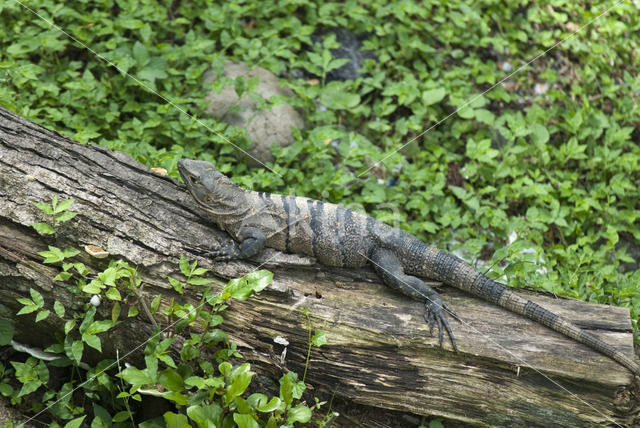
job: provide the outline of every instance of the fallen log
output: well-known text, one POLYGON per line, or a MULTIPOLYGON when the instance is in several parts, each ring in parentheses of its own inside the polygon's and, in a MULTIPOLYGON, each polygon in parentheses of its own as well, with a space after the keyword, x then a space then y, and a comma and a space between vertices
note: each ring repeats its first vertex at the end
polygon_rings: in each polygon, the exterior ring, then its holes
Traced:
MULTIPOLYGON (((316 265, 312 259, 269 250, 249 262, 218 263, 201 257, 195 246, 228 243, 229 237, 210 223, 183 187, 170 177, 158 175, 124 154, 96 146, 79 144, 0 108, 0 317, 13 320, 18 341, 42 348, 54 342, 49 333, 62 327, 51 316, 34 331, 32 318, 14 316, 21 306, 15 298, 29 296, 29 288, 36 288, 48 302, 58 301, 71 308, 74 299, 61 284, 52 280, 59 269, 43 262, 37 253, 52 245, 62 248, 95 245, 137 267, 149 300, 160 294, 165 305, 171 297, 198 303, 198 290, 186 290, 184 297, 176 294, 165 277, 179 275, 178 264, 180 253, 208 268, 217 285, 262 266, 276 273, 272 285, 255 298, 233 304, 224 314, 227 331, 255 370, 279 377, 283 370, 304 371, 308 342, 308 324, 302 306, 310 311, 312 329, 326 331, 329 344, 311 352, 307 380, 313 387, 366 406, 446 418, 476 426, 592 426, 604 424, 631 425, 638 421, 638 385, 624 367, 588 348, 542 326, 490 304, 445 287, 441 295, 464 322, 452 324, 460 352, 453 353, 447 343, 442 350, 423 319, 423 304, 406 298, 382 285, 372 270, 335 269, 316 265), (73 210, 79 213, 73 220, 60 226, 55 237, 38 235, 30 225, 42 220, 34 202, 49 202, 55 194, 61 199, 75 199, 73 210), (273 341, 278 335, 290 342, 286 346, 273 341)), ((629 356, 635 355, 628 309, 555 298, 529 293, 531 299, 597 335, 629 356)), ((154 327, 143 314, 108 333, 102 357, 114 357, 117 350, 131 350, 145 341, 154 327)), ((82 253, 76 257, 95 271, 103 268, 105 262, 82 253)), ((128 357, 135 363, 142 357, 142 348, 128 357)))

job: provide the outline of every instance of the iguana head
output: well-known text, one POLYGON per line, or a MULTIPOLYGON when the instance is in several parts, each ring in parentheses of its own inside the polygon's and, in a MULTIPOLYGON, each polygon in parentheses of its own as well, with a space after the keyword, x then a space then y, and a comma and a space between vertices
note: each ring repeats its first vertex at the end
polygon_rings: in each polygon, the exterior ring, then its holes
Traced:
POLYGON ((226 200, 235 193, 237 193, 239 188, 220 172, 210 162, 187 159, 182 159, 177 162, 178 170, 183 180, 189 191, 198 203, 206 208, 211 208, 215 202, 216 206, 224 205, 226 200))

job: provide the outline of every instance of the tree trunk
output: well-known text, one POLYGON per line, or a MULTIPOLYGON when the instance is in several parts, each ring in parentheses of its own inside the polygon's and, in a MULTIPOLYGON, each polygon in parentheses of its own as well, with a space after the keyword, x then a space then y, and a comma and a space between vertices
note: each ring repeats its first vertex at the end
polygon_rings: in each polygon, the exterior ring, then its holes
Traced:
MULTIPOLYGON (((308 344, 308 325, 301 308, 310 310, 312 329, 326 331, 329 345, 311 351, 307 380, 318 391, 325 391, 363 405, 423 415, 439 416, 478 426, 594 426, 604 424, 630 425, 638 420, 637 385, 628 371, 612 360, 531 321, 447 287, 442 290, 443 297, 464 322, 452 324, 460 352, 454 354, 447 343, 442 350, 423 319, 423 304, 406 298, 383 286, 371 270, 334 269, 316 265, 312 259, 268 250, 251 262, 217 263, 199 256, 194 246, 227 243, 231 238, 210 224, 182 185, 170 178, 154 173, 126 155, 99 147, 78 144, 0 108, 0 317, 14 321, 17 341, 44 348, 55 341, 50 333, 63 325, 52 315, 34 327, 33 315, 15 316, 20 307, 15 298, 28 296, 31 287, 43 294, 48 309, 57 300, 71 310, 78 298, 68 293, 64 284, 51 280, 60 271, 56 265, 44 264, 38 253, 49 246, 82 248, 89 244, 101 247, 113 257, 122 258, 137 267, 149 301, 160 293, 165 304, 171 297, 198 303, 198 291, 186 290, 184 297, 176 294, 165 277, 181 278, 177 264, 181 253, 207 267, 218 284, 251 271, 261 264, 275 273, 273 284, 258 296, 243 302, 234 302, 225 313, 224 327, 254 369, 279 376, 284 368, 303 373, 308 344), (33 202, 49 202, 55 194, 61 200, 74 198, 73 211, 80 213, 72 220, 59 226, 55 237, 38 235, 30 225, 44 219, 33 202), (273 341, 279 335, 290 343, 285 347, 273 341)), ((628 309, 552 298, 526 292, 531 299, 587 329, 628 355, 633 355, 632 332, 628 309)), ((143 313, 135 319, 127 319, 103 341, 103 358, 141 347, 127 358, 140 362, 145 340, 154 328, 143 313)), ((83 253, 75 257, 95 271, 103 270, 106 262, 83 253)), ((107 299, 99 309, 108 318, 111 309, 107 299)), ((362 416, 360 425, 372 425, 362 416)))

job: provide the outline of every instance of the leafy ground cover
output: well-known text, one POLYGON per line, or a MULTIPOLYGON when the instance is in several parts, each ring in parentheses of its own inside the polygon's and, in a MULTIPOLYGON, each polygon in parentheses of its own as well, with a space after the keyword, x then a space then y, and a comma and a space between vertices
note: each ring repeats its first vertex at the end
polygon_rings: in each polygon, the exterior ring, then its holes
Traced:
MULTIPOLYGON (((175 175, 175 163, 181 156, 210 160, 241 185, 270 192, 295 193, 361 208, 444 249, 453 251, 514 286, 530 286, 566 296, 630 307, 635 327, 640 316, 640 274, 630 254, 638 249, 640 208, 638 127, 640 86, 639 17, 635 3, 624 0, 593 22, 615 2, 609 1, 587 6, 567 1, 432 1, 308 2, 297 0, 269 3, 254 1, 95 1, 61 2, 42 0, 34 10, 95 51, 87 50, 13 0, 0 5, 0 105, 75 139, 125 151, 149 166, 163 166, 175 175), (243 148, 248 144, 242 130, 205 116, 202 74, 209 68, 219 69, 226 58, 270 69, 299 96, 291 102, 304 113, 308 129, 297 132, 293 146, 273 150, 277 160, 269 169, 249 169, 239 157, 236 149, 211 129, 243 148), (326 82, 321 76, 338 63, 329 55, 335 39, 311 48, 310 37, 316 31, 340 26, 368 35, 364 48, 374 51, 378 59, 366 61, 361 78, 340 82, 326 82), (203 126, 94 55, 98 53, 202 122, 203 126), (483 95, 493 85, 548 49, 544 55, 483 95)), ((251 85, 231 81, 239 91, 251 90, 251 85)))

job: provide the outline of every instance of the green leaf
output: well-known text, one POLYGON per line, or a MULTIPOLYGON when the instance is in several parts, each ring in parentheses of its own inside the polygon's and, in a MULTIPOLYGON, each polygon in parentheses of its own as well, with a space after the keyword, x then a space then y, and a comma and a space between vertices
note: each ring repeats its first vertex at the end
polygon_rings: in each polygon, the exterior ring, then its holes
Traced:
POLYGON ((112 422, 117 423, 121 423, 126 421, 130 419, 130 413, 127 411, 120 411, 113 416, 112 421, 112 422))
POLYGON ((58 203, 53 212, 53 214, 57 214, 67 210, 69 208, 73 205, 74 201, 74 199, 68 199, 70 200, 65 200, 58 203))
POLYGON ((55 263, 64 260, 64 255, 61 249, 55 247, 49 246, 49 251, 38 252, 39 255, 45 258, 43 263, 55 263))
POLYGON ((201 286, 209 284, 213 281, 211 280, 206 278, 198 277, 192 277, 187 280, 188 284, 201 286))
POLYGON ((101 346, 101 342, 100 338, 94 335, 88 334, 83 334, 82 336, 82 340, 89 346, 95 349, 100 352, 102 352, 101 346))
POLYGON ((65 352, 69 358, 77 364, 79 364, 81 360, 83 352, 84 346, 83 342, 81 340, 77 340, 72 342, 71 346, 68 349, 65 343, 65 352))
POLYGON ((460 118, 466 119, 470 119, 474 117, 475 116, 475 112, 473 108, 472 108, 467 104, 459 110, 458 109, 457 113, 460 118))
POLYGON ((34 202, 33 204, 43 212, 48 215, 53 215, 54 211, 50 204, 41 202, 34 202))
POLYGON ((438 103, 445 97, 446 93, 445 88, 438 88, 434 89, 427 90, 422 93, 422 101, 424 105, 430 105, 438 103))
POLYGON ((308 422, 311 418, 312 414, 311 410, 306 405, 300 404, 290 409, 287 413, 287 423, 292 423, 297 422, 304 423, 308 422))
POLYGON ((222 408, 215 402, 208 405, 191 406, 187 408, 186 412, 190 419, 197 423, 199 427, 205 428, 206 427, 211 427, 208 424, 209 420, 215 426, 220 426, 222 417, 222 408))
POLYGON ((121 295, 117 288, 113 287, 109 287, 105 292, 105 296, 109 299, 115 301, 120 301, 122 300, 121 295))
POLYGON ((171 277, 167 277, 169 281, 173 288, 177 293, 182 294, 184 293, 183 289, 182 284, 181 282, 171 277))
POLYGON ((484 109, 479 109, 475 110, 475 119, 487 125, 492 126, 494 125, 495 120, 495 116, 491 111, 484 109))
POLYGON ((70 320, 65 323, 64 330, 65 335, 66 335, 76 326, 77 322, 76 320, 70 320))
POLYGON ((116 268, 114 267, 110 267, 98 274, 98 279, 103 283, 110 286, 115 286, 115 282, 117 278, 117 274, 118 272, 116 268))
POLYGON ((280 389, 280 398, 285 404, 287 408, 292 404, 293 398, 294 383, 286 373, 282 378, 280 389))
POLYGON ((100 294, 102 290, 106 287, 101 281, 93 280, 88 284, 87 284, 82 287, 82 291, 88 294, 100 294))
POLYGON ((46 234, 44 235, 50 234, 54 234, 55 232, 54 228, 50 225, 46 223, 42 222, 38 223, 36 223, 32 224, 32 226, 35 230, 41 234, 46 234))
POLYGON ((185 415, 181 414, 177 414, 172 412, 166 412, 163 416, 164 420, 166 424, 166 428, 182 428, 189 427, 188 419, 185 415))
POLYGON ((86 417, 86 415, 79 417, 72 420, 66 424, 65 423, 64 428, 79 428, 82 424, 83 421, 86 417))
POLYGON ((181 392, 184 388, 184 383, 182 378, 178 372, 171 368, 167 368, 159 373, 158 382, 162 385, 168 390, 176 392, 181 392))
POLYGON ((42 308, 44 305, 44 300, 41 294, 36 290, 32 288, 30 288, 30 294, 33 301, 38 307, 42 308))
POLYGON ((179 267, 181 272, 184 276, 189 277, 191 273, 189 263, 184 254, 181 254, 180 257, 179 267))
POLYGON ((244 414, 234 413, 233 416, 233 421, 237 424, 238 428, 260 428, 259 424, 256 421, 252 416, 248 414, 244 414))
POLYGON ((54 311, 58 317, 63 318, 65 314, 65 307, 59 301, 55 301, 53 307, 54 311))
POLYGON ((315 346, 320 347, 327 344, 328 343, 325 332, 319 331, 314 334, 312 338, 312 342, 315 346))
POLYGON ((104 332, 110 330, 114 325, 112 321, 110 320, 96 320, 98 321, 93 321, 89 326, 86 331, 87 334, 96 334, 104 332))
POLYGON ((0 384, 0 395, 1 393, 4 397, 8 397, 14 394, 14 390, 13 389, 9 384, 3 382, 1 383, 0 384))
POLYGON ((123 379, 130 384, 134 386, 138 386, 147 385, 153 383, 153 379, 146 370, 141 370, 134 367, 127 367, 118 375, 123 379))
POLYGON ((50 312, 49 310, 42 310, 37 313, 35 321, 36 323, 45 319, 49 316, 50 312))
POLYGON ((53 278, 55 279, 53 280, 63 282, 67 280, 72 277, 72 273, 68 272, 61 272, 53 278))
POLYGON ((360 102, 360 95, 355 93, 350 93, 345 86, 339 82, 330 82, 322 91, 320 94, 320 103, 332 109, 341 110, 355 108, 360 102))
POLYGON ((74 248, 67 248, 63 250, 63 256, 66 258, 74 257, 80 253, 80 251, 74 248))
POLYGON ((249 371, 250 365, 246 363, 240 366, 235 368, 231 374, 230 377, 232 381, 230 386, 227 389, 225 395, 227 402, 231 402, 234 398, 243 394, 250 383, 252 378, 256 373, 249 371))
POLYGON ((274 397, 269 401, 267 401, 267 396, 263 394, 252 394, 247 400, 256 410, 267 413, 272 412, 279 408, 280 408, 282 402, 279 397, 274 397))
POLYGON ((68 221, 74 218, 77 214, 76 212, 68 211, 63 213, 56 216, 55 219, 58 222, 63 223, 68 221))
POLYGON ((16 314, 18 315, 22 315, 31 313, 37 311, 39 308, 35 305, 26 305, 16 314))
POLYGON ((0 346, 4 346, 9 344, 13 338, 14 334, 14 329, 12 323, 4 318, 0 318, 0 346))
POLYGON ((205 268, 194 268, 191 274, 194 276, 201 276, 208 272, 209 270, 205 268))
POLYGON ((532 134, 531 132, 532 142, 537 146, 541 146, 545 144, 549 139, 549 133, 547 129, 544 125, 537 123, 531 124, 531 128, 532 134))
POLYGON ((135 59, 138 67, 141 68, 148 64, 150 60, 150 56, 147 49, 143 44, 138 41, 136 41, 132 49, 133 58, 135 59))

